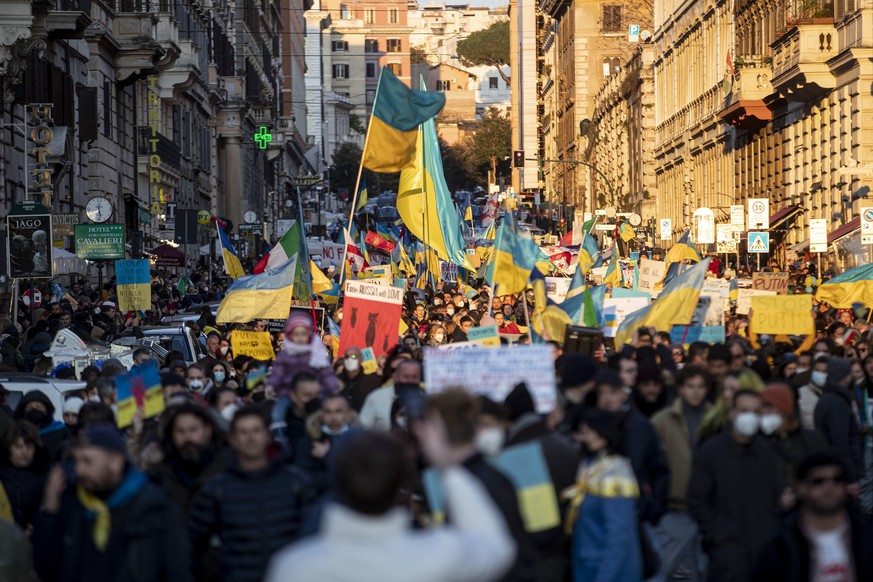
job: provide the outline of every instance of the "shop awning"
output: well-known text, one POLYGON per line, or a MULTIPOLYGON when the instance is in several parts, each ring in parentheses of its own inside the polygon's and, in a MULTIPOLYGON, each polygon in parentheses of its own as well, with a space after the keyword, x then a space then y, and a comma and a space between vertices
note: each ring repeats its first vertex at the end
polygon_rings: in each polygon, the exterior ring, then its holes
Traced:
POLYGON ((832 244, 837 241, 851 234, 860 229, 860 215, 851 221, 840 227, 828 234, 828 245, 832 244))
POLYGON ((184 267, 186 263, 185 253, 179 249, 166 244, 154 248, 147 253, 156 257, 156 267, 184 267))

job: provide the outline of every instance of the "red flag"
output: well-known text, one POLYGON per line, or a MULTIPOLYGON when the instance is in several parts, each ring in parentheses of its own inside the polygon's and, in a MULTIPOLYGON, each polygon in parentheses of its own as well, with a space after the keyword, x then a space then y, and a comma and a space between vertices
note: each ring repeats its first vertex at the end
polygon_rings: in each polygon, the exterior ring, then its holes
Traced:
POLYGON ((365 243, 377 249, 388 253, 392 253, 395 247, 395 244, 387 240, 377 233, 369 230, 365 237, 365 243))

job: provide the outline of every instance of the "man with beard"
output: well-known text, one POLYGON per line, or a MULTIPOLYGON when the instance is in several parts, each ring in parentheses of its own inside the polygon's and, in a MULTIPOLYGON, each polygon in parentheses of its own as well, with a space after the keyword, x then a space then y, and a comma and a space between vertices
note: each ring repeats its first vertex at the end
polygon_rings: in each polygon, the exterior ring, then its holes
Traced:
POLYGON ((159 488, 149 483, 147 478, 127 461, 123 437, 114 427, 97 423, 82 430, 73 452, 76 482, 68 483, 62 466, 56 466, 50 474, 43 495, 43 504, 35 522, 33 539, 35 564, 41 579, 47 581, 135 580, 139 581, 190 580, 186 537, 179 511, 159 488))
POLYGON ((227 464, 227 458, 220 444, 219 435, 209 414, 197 405, 186 403, 168 409, 163 420, 161 447, 163 451, 163 460, 154 467, 150 475, 152 480, 162 485, 170 497, 178 506, 182 512, 186 522, 193 506, 194 498, 208 479, 225 468, 227 464))

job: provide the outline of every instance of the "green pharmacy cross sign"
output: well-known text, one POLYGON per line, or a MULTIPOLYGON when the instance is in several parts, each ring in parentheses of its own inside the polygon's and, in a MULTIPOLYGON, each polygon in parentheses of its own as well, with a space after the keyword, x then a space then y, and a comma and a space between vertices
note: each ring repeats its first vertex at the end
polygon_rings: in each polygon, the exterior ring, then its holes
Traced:
POLYGON ((273 137, 271 133, 269 133, 267 127, 263 126, 260 126, 258 132, 254 134, 254 140, 257 142, 260 149, 267 149, 268 144, 273 141, 273 137))

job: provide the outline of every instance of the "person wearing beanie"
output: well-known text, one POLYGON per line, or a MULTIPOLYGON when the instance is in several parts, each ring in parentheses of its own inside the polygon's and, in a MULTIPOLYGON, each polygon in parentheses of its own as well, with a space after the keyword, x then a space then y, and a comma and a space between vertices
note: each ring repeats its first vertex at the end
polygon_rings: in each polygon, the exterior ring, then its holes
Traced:
POLYGON ((794 393, 786 382, 775 382, 768 385, 762 393, 763 404, 761 418, 761 432, 767 436, 779 458, 786 481, 792 486, 795 472, 801 461, 809 455, 827 449, 827 442, 820 432, 803 428, 797 418, 794 393))
POLYGON ((860 491, 859 480, 864 474, 860 429, 857 418, 852 409, 853 397, 850 388, 852 380, 852 368, 850 360, 833 356, 827 358, 827 377, 823 391, 815 407, 814 414, 815 428, 823 434, 829 444, 846 465, 850 495, 857 496, 860 491))
POLYGON ((55 466, 49 474, 43 496, 42 507, 35 520, 33 536, 34 563, 42 580, 190 580, 189 556, 184 528, 179 510, 159 488, 129 462, 121 432, 109 425, 93 423, 79 433, 73 452, 76 482, 68 481, 61 466, 55 466))
POLYGON ((79 412, 84 404, 84 401, 80 398, 74 396, 66 400, 63 406, 63 414, 64 422, 73 435, 75 435, 77 429, 79 412))
POLYGON ((586 411, 577 411, 570 424, 571 435, 584 448, 584 459, 579 468, 577 483, 564 491, 561 496, 569 500, 564 523, 566 530, 572 533, 571 567, 574 581, 610 581, 641 582, 643 578, 643 557, 637 517, 637 503, 640 492, 631 464, 624 454, 624 436, 619 416, 608 411, 593 409, 586 411))
POLYGON ((719 385, 724 377, 730 369, 732 358, 731 350, 726 344, 714 344, 709 349, 707 355, 707 371, 715 383, 719 385))
POLYGON ((669 400, 663 376, 660 368, 653 358, 639 361, 636 386, 632 392, 632 403, 635 409, 647 418, 651 418, 654 414, 663 409, 669 404, 669 400))

